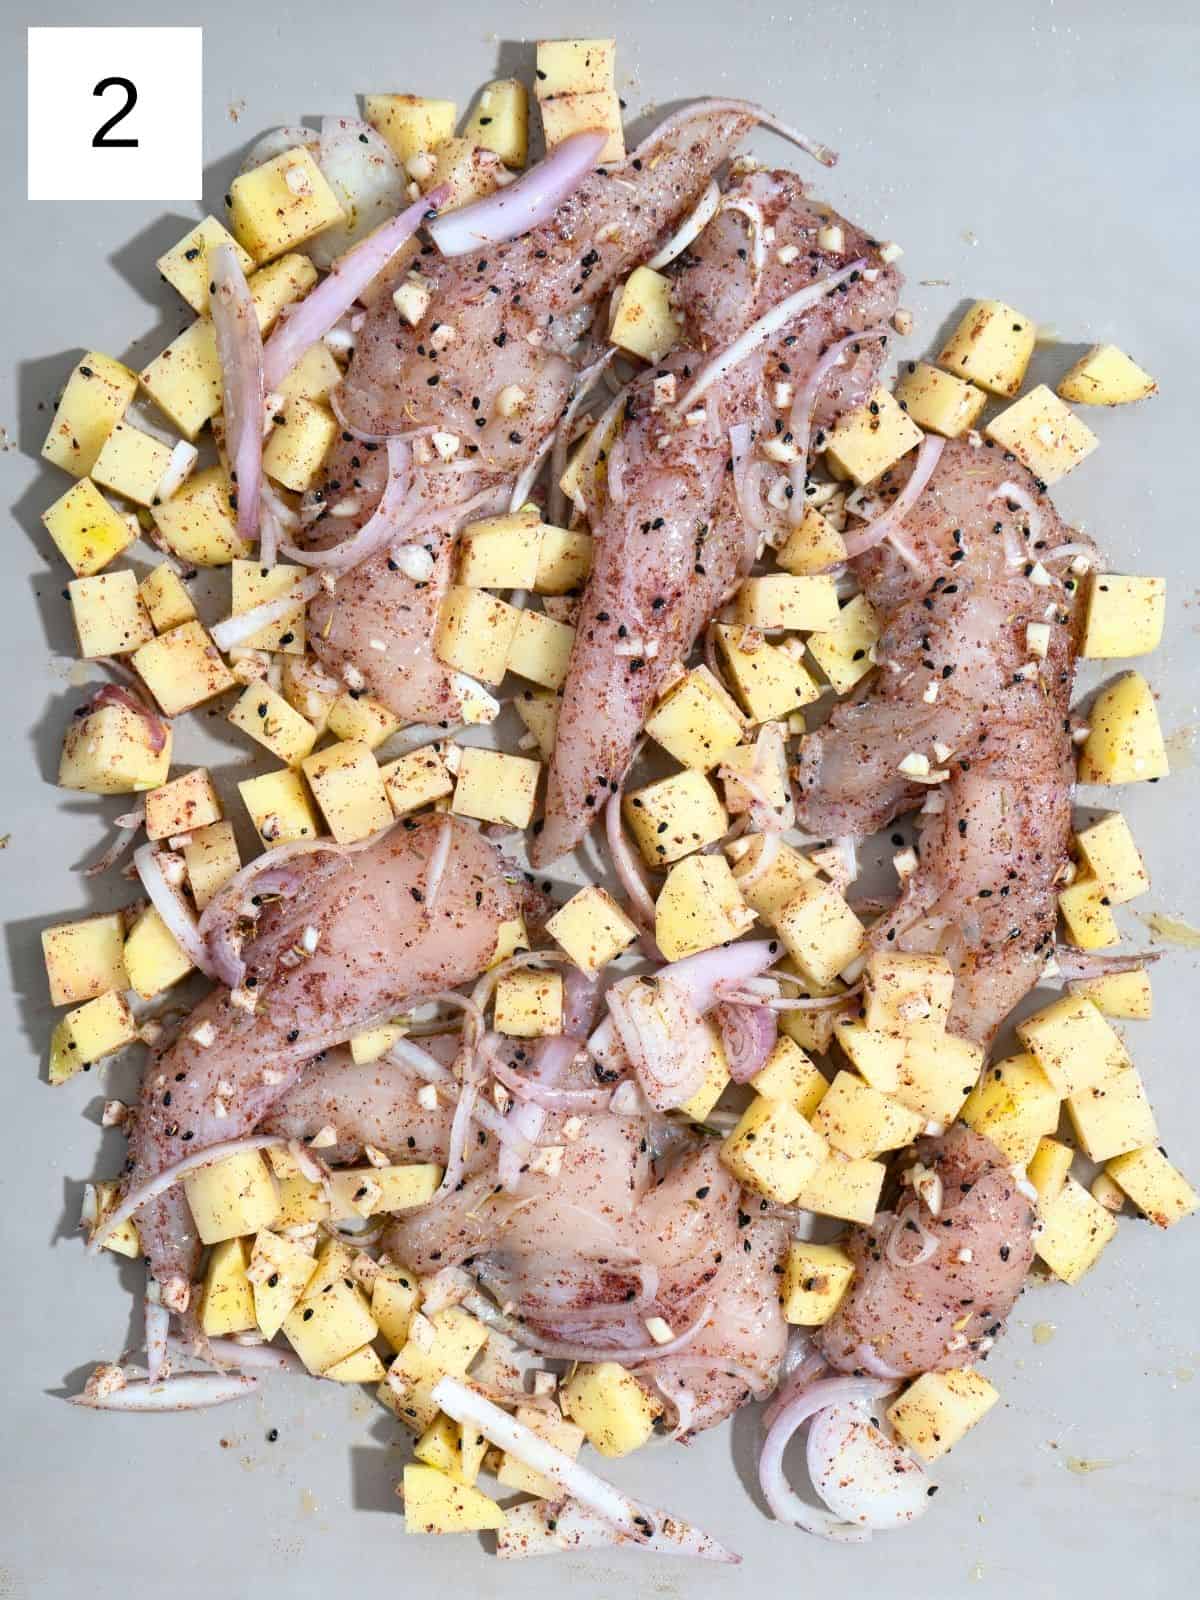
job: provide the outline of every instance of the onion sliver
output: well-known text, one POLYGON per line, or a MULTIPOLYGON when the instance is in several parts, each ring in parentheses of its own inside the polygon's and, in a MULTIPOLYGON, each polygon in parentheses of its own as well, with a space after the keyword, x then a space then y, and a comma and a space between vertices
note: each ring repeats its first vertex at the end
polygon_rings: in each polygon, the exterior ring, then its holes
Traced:
POLYGON ((645 263, 648 268, 658 270, 679 256, 699 235, 716 214, 721 202, 721 192, 717 181, 712 179, 698 203, 659 250, 645 263))
POLYGON ((895 1387, 889 1380, 832 1378, 817 1380, 779 1410, 768 1430, 759 1459, 759 1478, 762 1491, 772 1512, 778 1520, 794 1525, 814 1534, 841 1542, 862 1542, 870 1537, 869 1529, 842 1521, 826 1510, 820 1512, 803 1501, 787 1483, 783 1469, 783 1457, 787 1444, 805 1421, 830 1405, 881 1398, 895 1387))
POLYGON ((89 1395, 83 1394, 70 1397, 70 1403, 86 1408, 140 1413, 181 1411, 205 1408, 242 1399, 257 1390, 257 1380, 253 1377, 228 1374, 202 1374, 176 1376, 157 1384, 146 1381, 133 1381, 108 1394, 89 1395))
POLYGON ((728 1551, 721 1552, 699 1531, 667 1519, 660 1531, 638 1545, 590 1509, 573 1500, 559 1501, 532 1501, 507 1508, 505 1526, 497 1536, 497 1555, 502 1559, 520 1559, 585 1550, 620 1547, 641 1549, 655 1554, 732 1562, 738 1559, 728 1551))
POLYGON ((559 207, 578 188, 593 166, 608 137, 604 131, 591 129, 572 134, 518 180, 491 195, 443 215, 430 223, 429 232, 442 255, 450 257, 466 254, 486 245, 498 244, 517 237, 548 221, 559 207))
POLYGON ((370 518, 351 538, 331 548, 319 550, 303 550, 289 543, 281 544, 282 553, 304 566, 344 571, 361 563, 378 550, 401 539, 405 532, 404 519, 409 510, 413 487, 411 446, 402 439, 389 439, 386 445, 388 461, 388 478, 381 500, 370 518))
MULTIPOLYGON (((269 1344, 245 1345, 231 1339, 216 1337, 207 1340, 207 1352, 215 1361, 242 1368, 245 1372, 308 1375, 308 1370, 300 1359, 291 1352, 269 1344)), ((192 1351, 186 1341, 172 1338, 170 1344, 171 1349, 194 1357, 201 1353, 192 1351)))
POLYGON ((317 162, 343 208, 347 221, 327 228, 305 244, 305 251, 318 269, 328 270, 344 253, 402 209, 408 194, 406 174, 398 157, 371 125, 354 118, 326 117, 322 119, 317 162))
POLYGON ((943 438, 926 433, 923 438, 911 473, 902 490, 888 510, 862 528, 847 533, 843 536, 848 559, 853 559, 878 545, 896 529, 917 502, 930 480, 938 463, 946 442, 943 438))
POLYGON ((258 539, 263 456, 264 352, 255 304, 231 244, 220 244, 207 256, 211 281, 210 310, 222 379, 223 409, 231 474, 236 493, 238 534, 250 543, 258 539))
MULTIPOLYGON (((311 575, 297 582, 288 593, 230 617, 214 626, 211 631, 212 641, 224 652, 242 645, 261 629, 289 619, 297 610, 322 591, 323 581, 319 575, 311 575)), ((268 508, 264 508, 263 517, 264 528, 268 518, 274 522, 274 513, 268 508)))
POLYGON ((813 415, 822 382, 831 369, 840 364, 846 351, 861 343, 879 338, 886 341, 891 331, 885 327, 877 327, 847 336, 829 346, 816 363, 793 403, 789 421, 797 456, 789 472, 793 493, 789 505, 789 520, 793 525, 802 521, 808 507, 804 493, 813 415))
POLYGON ((216 971, 206 943, 201 934, 195 918, 166 879, 159 864, 155 845, 147 842, 134 852, 134 864, 146 893, 168 929, 193 965, 209 977, 216 977, 216 971))

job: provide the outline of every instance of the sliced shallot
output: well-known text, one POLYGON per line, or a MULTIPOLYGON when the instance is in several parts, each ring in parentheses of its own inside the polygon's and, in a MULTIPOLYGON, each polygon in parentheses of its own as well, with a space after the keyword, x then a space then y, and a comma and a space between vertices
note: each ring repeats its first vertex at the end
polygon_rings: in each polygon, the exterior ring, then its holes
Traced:
POLYGON ((910 510, 914 507, 930 480, 938 463, 946 442, 943 438, 926 433, 923 438, 911 473, 902 490, 888 510, 863 527, 843 535, 848 559, 853 559, 865 553, 893 534, 910 510))
POLYGON ((109 1392, 70 1396, 70 1403, 84 1408, 142 1413, 173 1412, 206 1408, 242 1399, 257 1390, 257 1380, 249 1376, 198 1373, 176 1376, 159 1383, 142 1380, 127 1382, 121 1387, 109 1392))
POLYGON ((222 379, 223 411, 231 475, 236 492, 238 534, 247 543, 258 540, 263 456, 264 351, 255 304, 232 245, 220 244, 207 256, 211 281, 210 310, 222 379))
POLYGON ((287 542, 281 545, 282 554, 302 565, 344 572, 364 561, 378 550, 402 538, 405 533, 405 515, 410 510, 413 491, 412 448, 405 440, 389 439, 387 443, 388 477, 380 502, 368 520, 352 537, 333 547, 319 550, 303 550, 287 542))
POLYGON ((550 220, 561 204, 578 188, 593 166, 608 136, 601 130, 585 130, 565 138, 548 156, 513 183, 491 195, 443 215, 430 223, 429 232, 443 256, 453 257, 516 238, 550 220))

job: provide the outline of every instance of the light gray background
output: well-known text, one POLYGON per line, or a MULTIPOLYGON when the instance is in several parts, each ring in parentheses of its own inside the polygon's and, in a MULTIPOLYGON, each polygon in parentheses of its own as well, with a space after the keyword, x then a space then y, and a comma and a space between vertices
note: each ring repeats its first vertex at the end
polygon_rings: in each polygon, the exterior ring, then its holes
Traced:
MULTIPOLYGON (((80 697, 61 565, 36 519, 66 481, 35 461, 54 395, 82 347, 95 346, 142 365, 187 319, 151 263, 201 213, 194 205, 27 204, 24 172, 24 30, 26 23, 205 23, 206 204, 215 211, 245 143, 271 124, 353 109, 359 91, 404 90, 466 99, 498 67, 528 70, 532 52, 513 40, 616 32, 621 87, 634 118, 651 104, 710 91, 759 98, 842 150, 836 173, 812 175, 845 211, 905 245, 918 353, 966 296, 999 295, 1060 332, 1067 345, 1038 357, 1048 374, 1062 371, 1081 342, 1112 337, 1160 377, 1162 398, 1137 409, 1087 415, 1103 447, 1058 493, 1125 570, 1166 573, 1170 586, 1168 643, 1149 667, 1181 762, 1170 783, 1120 793, 1155 879, 1148 907, 1200 916, 1196 861, 1197 781, 1187 754, 1197 685, 1195 317, 1197 24, 1189 2, 967 5, 955 0, 777 6, 742 3, 523 4, 461 0, 441 8, 365 0, 102 4, 9 2, 0 29, 0 87, 9 137, 0 165, 0 423, 17 446, 0 455, 0 500, 16 508, 0 546, 5 739, 0 886, 10 982, 3 984, 5 1152, 0 1161, 0 1371, 6 1391, 0 1525, 0 1597, 311 1596, 360 1585, 457 1583, 479 1596, 550 1595, 566 1583, 584 1600, 627 1593, 708 1597, 761 1587, 882 1586, 893 1598, 1163 1594, 1193 1589, 1196 1569, 1199 1225, 1164 1236, 1131 1219, 1084 1287, 1031 1289, 988 1369, 1004 1396, 993 1417, 936 1472, 944 1488, 923 1524, 856 1550, 829 1547, 768 1522, 743 1487, 755 1431, 747 1416, 684 1452, 651 1450, 614 1468, 624 1485, 699 1519, 746 1554, 740 1573, 622 1555, 512 1568, 484 1559, 472 1541, 405 1540, 391 1486, 403 1457, 362 1392, 281 1380, 249 1405, 202 1415, 138 1419, 80 1413, 58 1399, 127 1340, 134 1269, 85 1259, 73 1227, 82 1178, 116 1171, 120 1144, 97 1128, 104 1073, 48 1089, 43 1056, 51 1022, 37 932, 90 904, 74 865, 95 851, 122 802, 65 796, 49 786, 62 723, 80 697), (1056 1325, 1050 1343, 1034 1345, 1037 1322, 1056 1325), (1105 1465, 1084 1475, 1069 1467, 1077 1458, 1105 1465)), ((1200 1178, 1196 1052, 1197 954, 1176 949, 1155 969, 1156 1020, 1128 1029, 1171 1155, 1200 1178)), ((228 736, 207 746, 189 734, 179 754, 230 770, 241 757, 228 736)), ((129 898, 116 881, 96 892, 100 905, 129 898)))

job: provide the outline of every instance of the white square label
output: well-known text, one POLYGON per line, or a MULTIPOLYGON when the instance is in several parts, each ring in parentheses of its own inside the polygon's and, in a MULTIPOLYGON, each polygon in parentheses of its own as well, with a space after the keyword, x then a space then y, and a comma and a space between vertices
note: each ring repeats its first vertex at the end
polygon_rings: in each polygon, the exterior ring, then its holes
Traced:
POLYGON ((32 27, 28 29, 28 197, 32 200, 196 200, 202 194, 202 29, 197 27, 32 27))

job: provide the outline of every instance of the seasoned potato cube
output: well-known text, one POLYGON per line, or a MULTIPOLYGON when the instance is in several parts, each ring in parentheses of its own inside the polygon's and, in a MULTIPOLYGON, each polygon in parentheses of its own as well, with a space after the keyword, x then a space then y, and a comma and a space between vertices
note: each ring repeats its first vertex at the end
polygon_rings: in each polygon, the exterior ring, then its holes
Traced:
POLYGON ((225 884, 240 870, 241 862, 232 824, 227 821, 219 821, 195 830, 183 851, 189 886, 198 911, 202 912, 225 884))
POLYGON ((716 629, 717 639, 736 693, 744 709, 754 722, 780 719, 796 709, 819 698, 821 690, 801 662, 782 648, 760 640, 759 636, 735 626, 719 623, 716 629))
POLYGON ((143 1000, 150 1000, 180 980, 192 970, 192 963, 166 925, 157 909, 150 905, 135 921, 125 942, 124 955, 129 985, 143 1000))
POLYGON ((865 946, 865 927, 838 891, 831 885, 812 879, 801 886, 794 895, 775 915, 775 925, 793 961, 804 976, 820 984, 829 984, 861 954, 865 946))
POLYGON ((145 802, 147 837, 153 841, 187 833, 221 820, 224 812, 207 768, 198 768, 147 793, 145 802))
POLYGON ((462 585, 477 588, 526 589, 533 588, 536 577, 542 530, 536 508, 530 508, 509 514, 490 517, 470 524, 463 529, 458 541, 458 582, 462 585))
POLYGON ((265 847, 320 836, 321 830, 320 821, 301 774, 289 769, 281 770, 240 782, 238 788, 246 808, 265 847))
POLYGON ((52 1005, 59 1006, 90 1000, 111 990, 125 990, 128 986, 123 954, 124 932, 120 913, 108 913, 48 928, 42 931, 41 940, 52 1005))
MULTIPOLYGON (((284 598, 306 577, 303 567, 281 563, 265 568, 258 561, 235 559, 231 565, 231 616, 240 616, 266 603, 284 598)), ((303 655, 306 643, 305 611, 303 601, 298 601, 294 611, 290 611, 276 622, 260 628, 243 642, 246 649, 281 651, 294 655, 303 655)))
POLYGON ((1051 1136, 1058 1124, 1061 1100, 1032 1055, 1022 1053, 990 1066, 961 1109, 961 1120, 977 1132, 989 1138, 1010 1162, 1024 1166, 1031 1161, 1043 1136, 1051 1136))
POLYGON ((366 119, 387 142, 402 162, 421 152, 433 153, 453 135, 457 117, 457 108, 455 102, 398 94, 383 94, 364 96, 364 112, 366 119))
POLYGON ((253 1288, 246 1274, 248 1259, 245 1240, 233 1237, 214 1246, 209 1256, 200 1311, 201 1330, 211 1339, 255 1328, 256 1324, 253 1288))
POLYGON ((846 560, 846 548, 842 536, 816 507, 808 506, 799 524, 792 529, 776 553, 777 564, 786 571, 798 575, 821 573, 830 567, 846 560))
POLYGON ((264 449, 263 468, 269 477, 297 493, 302 493, 312 485, 338 432, 336 420, 327 408, 311 400, 292 398, 285 400, 275 414, 275 425, 264 449))
POLYGON ((441 1377, 449 1375, 461 1378, 487 1341, 487 1330, 479 1321, 456 1306, 450 1306, 427 1317, 419 1313, 412 1318, 408 1338, 389 1369, 387 1382, 381 1393, 402 1421, 419 1433, 430 1425, 440 1409, 430 1399, 432 1389, 441 1377))
POLYGON ((251 1150, 237 1152, 186 1174, 182 1180, 191 1213, 202 1244, 215 1244, 228 1239, 255 1233, 261 1228, 268 1228, 278 1214, 278 1198, 274 1176, 260 1151, 251 1150))
POLYGON ((579 1425, 592 1446, 607 1458, 623 1456, 645 1444, 651 1436, 654 1422, 663 1410, 662 1402, 655 1397, 624 1367, 614 1362, 580 1363, 572 1376, 560 1389, 560 1402, 565 1415, 579 1425))
POLYGON ((615 39, 538 40, 536 51, 536 92, 540 98, 561 94, 595 92, 613 87, 615 67, 615 39))
POLYGON ((173 745, 170 723, 162 725, 124 704, 113 702, 86 711, 71 722, 65 735, 58 776, 58 786, 94 793, 131 793, 153 788, 167 778, 173 745))
POLYGON ((235 680, 200 622, 188 622, 144 644, 133 653, 134 666, 165 714, 173 716, 199 705, 234 686, 235 680))
POLYGON ((324 343, 318 342, 309 348, 278 386, 278 392, 288 399, 294 398, 327 404, 331 392, 341 381, 343 372, 324 343))
POLYGON ((78 577, 89 577, 99 572, 134 540, 135 534, 128 520, 119 514, 100 492, 90 477, 83 477, 44 512, 41 519, 58 549, 78 577))
POLYGON ((521 739, 522 748, 537 748, 543 760, 548 761, 552 758, 557 732, 557 723, 561 701, 560 695, 544 690, 524 689, 514 696, 513 704, 530 737, 521 739))
POLYGON ((766 629, 827 630, 835 626, 840 615, 834 579, 828 575, 798 576, 783 573, 746 578, 735 597, 736 619, 744 625, 766 629))
POLYGON ((1092 875, 1083 873, 1058 895, 1058 904, 1069 942, 1078 948, 1091 950, 1107 947, 1119 943, 1120 931, 1110 908, 1110 897, 1092 875))
POLYGON ((434 171, 428 187, 448 187, 449 197, 442 207, 443 211, 452 210, 493 193, 498 187, 503 176, 503 167, 490 152, 475 146, 472 141, 464 138, 449 138, 438 150, 434 171))
POLYGON ((999 1393, 987 1379, 968 1369, 921 1374, 887 1409, 887 1418, 897 1438, 925 1462, 936 1461, 961 1440, 983 1417, 999 1399, 999 1393))
POLYGON ((869 956, 864 972, 865 1023, 869 1029, 911 1037, 944 1033, 949 1017, 954 981, 953 972, 945 956, 876 951, 869 956))
POLYGON ((1028 1164, 1028 1179, 1037 1191, 1039 1209, 1053 1201, 1061 1191, 1076 1153, 1071 1147, 1052 1137, 1044 1136, 1039 1140, 1033 1155, 1028 1164))
POLYGON ((637 927, 603 888, 592 885, 579 891, 547 920, 546 929, 579 969, 590 977, 594 977, 637 938, 637 927))
POLYGON ((864 1225, 871 1223, 879 1207, 879 1199, 887 1168, 882 1162, 864 1158, 848 1158, 836 1153, 830 1155, 802 1185, 794 1200, 795 1205, 818 1214, 864 1225))
POLYGON ((505 1512, 495 1501, 476 1488, 459 1482, 445 1473, 425 1464, 416 1462, 405 1465, 403 1476, 406 1533, 431 1534, 502 1529, 505 1525, 505 1512))
POLYGON ((811 634, 807 642, 808 651, 838 694, 847 694, 874 666, 873 647, 882 633, 878 617, 865 595, 859 594, 843 606, 831 628, 811 634))
POLYGON ((1117 1231, 1116 1219, 1076 1179, 1068 1174, 1056 1196, 1042 1205, 1040 1214, 1043 1227, 1035 1240, 1035 1252, 1057 1277, 1070 1284, 1076 1283, 1094 1264, 1117 1231))
POLYGON ((728 816, 713 786, 702 773, 688 769, 646 786, 625 797, 623 808, 624 817, 645 860, 652 866, 662 866, 688 855, 721 838, 729 827, 728 816))
POLYGON ((372 1340, 378 1331, 365 1297, 357 1287, 342 1278, 315 1294, 306 1293, 287 1315, 282 1326, 283 1332, 310 1372, 321 1375, 372 1340))
POLYGON ((507 668, 539 685, 552 690, 558 690, 565 681, 576 629, 543 614, 529 610, 520 610, 507 658, 507 668))
POLYGON ((681 320, 671 303, 671 280, 660 273, 647 267, 637 267, 621 289, 609 335, 611 343, 651 363, 661 361, 680 336, 681 320))
POLYGON ((1093 1178, 1089 1191, 1094 1199, 1115 1215, 1123 1211, 1126 1197, 1121 1188, 1105 1171, 1101 1171, 1093 1178))
POLYGON ((1033 1055, 1057 1092, 1067 1098, 1099 1083, 1130 1062, 1122 1041, 1090 1000, 1076 996, 1067 996, 1040 1010, 1017 1024, 1017 1032, 1022 1042, 1033 1055))
POLYGON ((774 927, 778 915, 806 885, 817 878, 817 870, 805 856, 786 843, 779 841, 767 865, 761 865, 765 841, 763 835, 748 835, 733 841, 726 847, 726 853, 733 865, 734 878, 747 904, 766 922, 774 927))
POLYGON ((371 1311, 384 1339, 397 1351, 403 1348, 408 1339, 412 1320, 420 1304, 420 1293, 415 1277, 404 1268, 389 1264, 381 1266, 373 1281, 371 1291, 371 1311))
POLYGON ((494 80, 482 90, 477 103, 464 129, 464 136, 477 146, 493 151, 509 167, 518 169, 525 166, 528 154, 528 131, 529 113, 527 88, 520 79, 494 80))
POLYGON ((1036 341, 1036 323, 1002 302, 983 299, 975 303, 961 321, 937 358, 939 363, 990 393, 1004 397, 1014 397, 1020 390, 1036 341))
POLYGON ((480 590, 461 586, 451 586, 443 603, 435 648, 439 659, 449 666, 491 685, 499 684, 504 676, 520 613, 518 609, 480 590))
POLYGON ((140 375, 141 385, 159 408, 189 440, 194 441, 202 429, 221 409, 222 399, 221 371, 212 324, 207 318, 201 318, 189 326, 143 369, 140 375))
POLYGON ((1200 1207, 1200 1198, 1185 1178, 1154 1144, 1115 1157, 1107 1163, 1105 1171, 1145 1216, 1161 1228, 1169 1227, 1200 1207))
POLYGON ((1150 1018, 1153 1010, 1151 985, 1149 974, 1141 968, 1132 971, 1072 982, 1069 987, 1072 993, 1090 1000, 1103 1015, 1120 1019, 1145 1020, 1150 1018))
POLYGON ((379 1382, 385 1375, 385 1367, 371 1344, 365 1344, 361 1348, 338 1361, 326 1369, 323 1375, 326 1379, 346 1383, 362 1384, 379 1382))
POLYGON ((68 1021, 64 1018, 52 1030, 49 1045, 47 1073, 47 1081, 53 1087, 67 1081, 83 1068, 83 1063, 77 1058, 77 1048, 73 1040, 68 1021))
POLYGON ((852 1158, 871 1157, 909 1143, 922 1131, 922 1117, 848 1072, 841 1071, 833 1080, 812 1118, 812 1124, 832 1148, 852 1158))
POLYGON ((119 1050, 138 1037, 137 1024, 122 994, 112 991, 84 1003, 64 1018, 70 1049, 70 1058, 74 1067, 88 1066, 119 1050))
POLYGON ((463 1470, 462 1451, 462 1435, 460 1425, 444 1413, 439 1413, 414 1446, 414 1455, 418 1461, 447 1475, 458 1483, 468 1483, 467 1478, 463 1470))
POLYGON ((886 1094, 899 1089, 900 1071, 907 1047, 905 1039, 896 1034, 871 1030, 862 1021, 842 1018, 834 1024, 834 1034, 844 1053, 861 1077, 873 1087, 886 1094))
POLYGON ((683 766, 707 772, 726 759, 741 741, 745 723, 740 711, 707 667, 700 666, 687 672, 659 702, 646 722, 646 732, 683 766))
MULTIPOLYGON (((93 466, 92 477, 101 487, 146 508, 160 503, 159 485, 172 463, 173 449, 158 439, 124 422, 119 422, 114 425, 93 466)), ((184 449, 189 451, 194 465, 195 451, 185 444, 184 449)))
POLYGON ((526 969, 506 973, 497 984, 494 1003, 494 1026, 498 1032, 512 1037, 533 1038, 562 1032, 563 1006, 563 978, 559 972, 526 969))
POLYGON ((756 1097, 721 1144, 720 1159, 744 1186, 784 1205, 794 1202, 803 1185, 814 1177, 829 1153, 825 1139, 789 1102, 756 1097))
POLYGON ((1126 658, 1148 653, 1156 649, 1161 642, 1165 618, 1166 581, 1162 578, 1095 573, 1090 578, 1086 619, 1080 653, 1090 659, 1126 658))
POLYGON ((254 273, 249 282, 250 293, 261 333, 266 338, 283 309, 305 296, 316 283, 318 275, 307 255, 292 253, 271 262, 254 273))
POLYGON ((385 827, 392 821, 392 814, 377 761, 368 745, 348 739, 303 758, 301 766, 333 836, 341 844, 363 839, 385 827))
POLYGON ((954 1121, 967 1097, 975 1086, 984 1060, 982 1046, 950 1034, 911 1037, 907 1042, 895 1094, 897 1099, 930 1120, 947 1126, 954 1121))
POLYGON ((1150 881, 1143 859, 1125 819, 1120 813, 1113 813, 1080 831, 1076 837, 1076 845, 1092 874, 1102 886, 1109 900, 1116 904, 1124 904, 1150 889, 1150 881))
POLYGON ((920 428, 950 438, 957 438, 975 425, 987 401, 987 395, 974 385, 924 362, 906 362, 903 366, 895 392, 897 401, 920 428))
MULTIPOLYGON (((207 566, 226 565, 248 554, 248 548, 238 535, 230 485, 223 468, 218 465, 196 474, 169 500, 153 508, 154 521, 169 549, 188 565, 207 566)), ((246 563, 259 572, 258 563, 246 563)))
POLYGON ((441 744, 435 743, 421 747, 379 769, 394 816, 400 817, 451 795, 454 788, 454 778, 447 764, 441 744))
POLYGON ((705 1062, 704 1076, 700 1086, 688 1100, 681 1103, 678 1109, 694 1121, 705 1123, 730 1082, 727 1058, 719 1032, 709 1019, 702 1019, 701 1026, 704 1040, 705 1062))
POLYGON ((153 626, 139 596, 136 574, 130 568, 73 580, 67 585, 81 656, 90 658, 131 653, 154 636, 153 626))
POLYGON ((536 574, 532 587, 538 595, 558 596, 579 592, 591 571, 593 551, 593 540, 590 534, 544 525, 541 530, 536 574))
POLYGON ((462 749, 461 762, 451 808, 456 814, 524 829, 529 826, 533 816, 542 764, 537 761, 476 747, 462 749))
POLYGON ((1090 728, 1078 760, 1078 778, 1080 783, 1111 784, 1150 781, 1169 775, 1169 766, 1154 699, 1146 680, 1137 673, 1130 671, 1102 689, 1093 701, 1089 718, 1090 728))
POLYGON ((346 221, 345 214, 318 165, 306 147, 296 147, 236 178, 231 185, 230 214, 233 234, 258 264, 268 261, 310 238, 332 224, 346 221))
POLYGON ((826 456, 837 475, 852 478, 859 486, 873 481, 922 441, 922 431, 901 408, 892 394, 878 386, 866 403, 842 416, 835 427, 825 437, 826 456))
MULTIPOLYGON (((398 1212, 428 1203, 441 1183, 442 1168, 432 1163, 409 1164, 337 1170, 330 1177, 330 1214, 333 1221, 347 1221, 386 1212, 398 1212)), ((317 1289, 310 1287, 309 1294, 315 1293, 317 1289)))
POLYGON ((810 1119, 829 1089, 828 1082, 802 1049, 790 1038, 784 1036, 778 1039, 762 1068, 750 1080, 750 1085, 759 1096, 769 1100, 782 1100, 792 1105, 803 1118, 810 1119))
POLYGON ((1096 1083, 1077 1091, 1067 1099, 1067 1110, 1080 1146, 1089 1158, 1100 1163, 1155 1142, 1158 1137, 1157 1127, 1140 1075, 1134 1066, 1126 1064, 1096 1083))
MULTIPOLYGON (((99 1180, 84 1187, 84 1204, 81 1209, 81 1222, 93 1231, 108 1218, 119 1202, 121 1185, 116 1180, 99 1180)), ((132 1259, 138 1258, 143 1252, 135 1223, 130 1218, 107 1235, 101 1247, 132 1259)))
POLYGON ((1114 345, 1095 345, 1075 363, 1058 383, 1056 392, 1064 400, 1077 403, 1112 406, 1130 403, 1154 395, 1159 389, 1156 381, 1114 345))
POLYGON ((196 612, 190 596, 181 578, 171 566, 164 562, 152 570, 139 587, 139 593, 158 634, 196 618, 196 612))
POLYGON ((1046 385, 1039 385, 987 423, 986 430, 988 436, 1014 454, 1038 479, 1047 484, 1055 482, 1078 465, 1098 446, 1099 440, 1046 385))
POLYGON ((291 767, 300 764, 311 752, 318 735, 317 730, 289 705, 287 701, 264 682, 256 682, 249 686, 229 711, 227 720, 291 767))
POLYGON ((837 1245, 794 1240, 789 1245, 782 1286, 783 1316, 790 1325, 819 1326, 829 1321, 838 1308, 854 1275, 854 1264, 837 1245))
POLYGON ((754 923, 755 916, 742 899, 727 862, 718 856, 692 855, 672 865, 656 903, 656 939, 668 961, 711 948, 736 938, 754 923))
POLYGON ((625 149, 621 104, 614 88, 597 91, 561 94, 550 97, 539 95, 539 104, 546 147, 549 152, 571 135, 588 130, 604 130, 608 135, 596 158, 598 163, 620 162, 625 157, 625 149))
POLYGON ((217 246, 224 245, 232 249, 244 275, 252 274, 254 267, 253 260, 216 218, 210 215, 186 233, 175 246, 158 258, 156 266, 160 274, 199 315, 209 310, 210 280, 209 255, 217 246))
MULTIPOLYGON (((280 1206, 276 1226, 282 1230, 311 1223, 329 1220, 331 1207, 321 1184, 310 1182, 300 1175, 282 1176, 277 1172, 280 1206)), ((271 1152, 274 1157, 279 1152, 271 1152)))
POLYGON ((124 414, 137 389, 137 377, 120 362, 97 352, 87 352, 69 377, 41 452, 42 457, 80 478, 90 474, 97 458, 112 429, 124 414))

